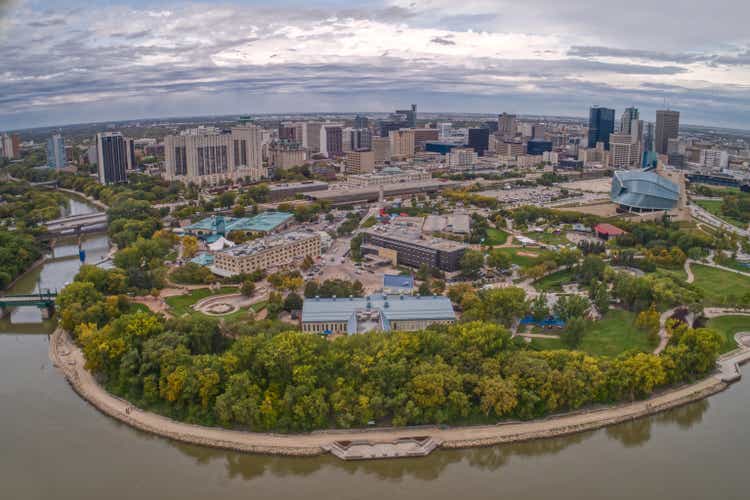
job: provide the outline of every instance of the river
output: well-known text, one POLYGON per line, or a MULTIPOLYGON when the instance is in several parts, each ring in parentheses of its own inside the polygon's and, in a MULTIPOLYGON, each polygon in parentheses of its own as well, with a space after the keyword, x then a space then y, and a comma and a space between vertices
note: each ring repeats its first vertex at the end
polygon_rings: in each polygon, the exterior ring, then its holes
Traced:
MULTIPOLYGON (((296 458, 256 456, 184 445, 137 431, 100 414, 73 392, 48 359, 48 324, 34 323, 23 312, 0 330, 0 498, 16 500, 183 499, 295 499, 318 500, 341 499, 522 499, 526 500, 575 499, 745 499, 748 495, 744 472, 750 445, 750 383, 746 380, 713 397, 654 417, 570 437, 459 451, 437 451, 425 458, 367 462, 342 462, 332 457, 296 458)), ((34 289, 40 274, 43 287, 59 288, 73 277, 78 266, 77 253, 71 258, 55 259, 17 283, 15 292, 34 289)), ((96 235, 83 242, 90 246, 89 261, 106 254, 106 237, 96 235)))

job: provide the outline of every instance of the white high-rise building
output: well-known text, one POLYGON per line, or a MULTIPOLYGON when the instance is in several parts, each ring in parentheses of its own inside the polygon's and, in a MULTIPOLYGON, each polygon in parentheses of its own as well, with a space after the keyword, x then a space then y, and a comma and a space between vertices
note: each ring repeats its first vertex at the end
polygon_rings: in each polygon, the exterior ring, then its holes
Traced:
POLYGON ((620 124, 620 133, 624 134, 628 134, 632 133, 632 127, 631 125, 633 121, 639 120, 639 109, 632 107, 628 107, 630 108, 626 108, 621 117, 620 124))
POLYGON ((727 168, 729 156, 727 151, 714 149, 704 149, 700 151, 700 162, 704 167, 712 169, 723 169, 727 168))
POLYGON ((449 122, 438 123, 439 139, 441 140, 445 140, 450 137, 451 137, 453 124, 449 122))
POLYGON ((637 141, 631 134, 619 133, 615 134, 610 134, 610 138, 609 163, 610 167, 617 169, 627 169, 637 167, 640 162, 640 141, 637 141))

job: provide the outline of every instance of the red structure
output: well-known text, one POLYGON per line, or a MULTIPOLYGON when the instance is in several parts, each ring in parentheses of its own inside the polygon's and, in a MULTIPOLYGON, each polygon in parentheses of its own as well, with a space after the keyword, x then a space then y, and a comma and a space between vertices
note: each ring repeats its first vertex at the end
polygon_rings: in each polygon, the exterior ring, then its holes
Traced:
POLYGON ((607 241, 610 237, 616 237, 625 234, 625 231, 613 225, 606 223, 600 223, 595 226, 594 229, 595 234, 600 238, 607 241))

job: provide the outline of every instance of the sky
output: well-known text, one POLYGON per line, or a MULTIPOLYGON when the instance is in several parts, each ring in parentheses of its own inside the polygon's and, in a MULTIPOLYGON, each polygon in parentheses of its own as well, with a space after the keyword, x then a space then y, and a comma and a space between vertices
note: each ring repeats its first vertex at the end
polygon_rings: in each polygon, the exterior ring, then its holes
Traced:
POLYGON ((614 107, 619 115, 626 106, 639 107, 642 119, 653 120, 655 110, 667 105, 682 112, 682 123, 750 129, 750 2, 746 0, 631 0, 625 3, 582 0, 273 0, 182 1, 142 0, 0 0, 0 130, 75 123, 175 116, 296 112, 384 112, 416 103, 422 112, 470 112, 586 116, 591 105, 614 107))

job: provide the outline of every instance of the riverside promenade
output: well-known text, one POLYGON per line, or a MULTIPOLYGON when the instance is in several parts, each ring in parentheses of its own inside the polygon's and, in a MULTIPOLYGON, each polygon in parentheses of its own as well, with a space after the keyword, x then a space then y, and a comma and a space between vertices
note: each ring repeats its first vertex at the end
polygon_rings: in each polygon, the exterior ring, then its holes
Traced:
MULTIPOLYGON (((418 437, 440 443, 441 448, 466 448, 561 436, 597 429, 610 425, 640 418, 699 400, 721 391, 740 378, 738 365, 750 360, 750 331, 737 335, 738 349, 719 359, 716 373, 694 384, 678 387, 655 395, 649 399, 605 408, 582 411, 533 421, 504 423, 493 425, 462 427, 445 427, 427 426, 386 429, 318 431, 306 434, 282 434, 247 432, 187 424, 136 408, 130 403, 107 392, 86 369, 83 354, 63 329, 57 328, 50 338, 49 355, 55 366, 59 368, 75 391, 101 412, 140 430, 182 442, 243 452, 295 456, 313 456, 328 452, 342 442, 370 443, 374 447, 381 448, 385 444, 418 437)), ((380 456, 394 457, 399 455, 384 453, 380 456)))

